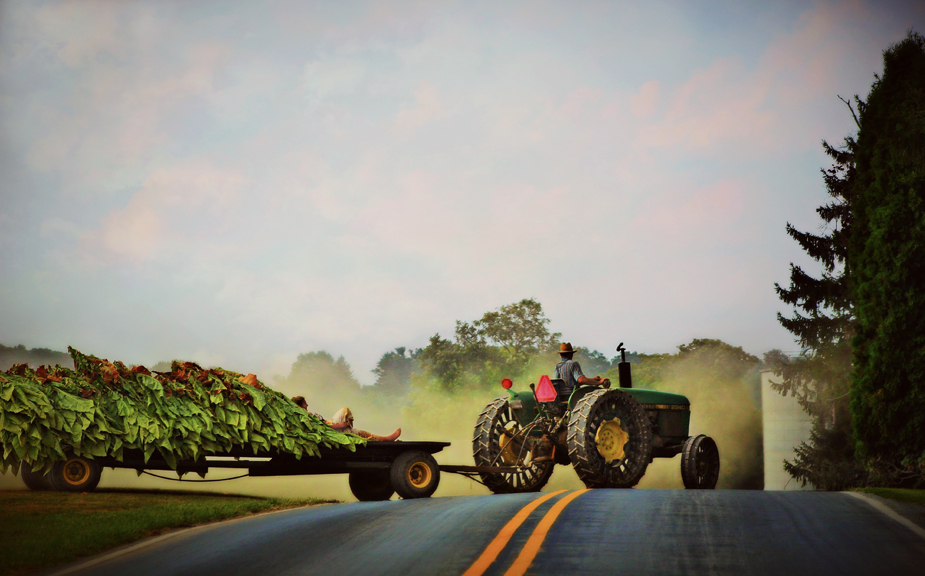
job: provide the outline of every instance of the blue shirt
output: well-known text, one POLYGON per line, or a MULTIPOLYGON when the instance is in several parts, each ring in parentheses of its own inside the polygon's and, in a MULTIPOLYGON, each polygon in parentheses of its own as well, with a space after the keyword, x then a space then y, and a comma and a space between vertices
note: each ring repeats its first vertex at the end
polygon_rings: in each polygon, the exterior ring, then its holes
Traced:
POLYGON ((578 378, 583 375, 580 365, 577 361, 569 359, 570 360, 564 360, 557 364, 555 372, 557 378, 564 380, 564 387, 558 392, 562 395, 570 395, 578 384, 578 378))

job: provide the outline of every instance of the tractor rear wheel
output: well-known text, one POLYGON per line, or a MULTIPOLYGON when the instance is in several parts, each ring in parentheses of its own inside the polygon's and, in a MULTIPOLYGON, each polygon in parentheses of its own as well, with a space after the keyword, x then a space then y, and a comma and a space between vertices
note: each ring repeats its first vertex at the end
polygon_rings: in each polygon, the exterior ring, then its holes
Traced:
POLYGON ((494 494, 532 492, 539 491, 548 481, 556 464, 551 459, 533 463, 528 444, 531 440, 524 437, 522 428, 515 418, 506 398, 497 398, 486 406, 479 416, 473 438, 473 454, 476 466, 511 466, 524 465, 519 471, 512 473, 497 473, 479 472, 482 481, 494 494))
POLYGON ((569 455, 577 474, 588 488, 629 488, 635 486, 643 476, 651 459, 652 449, 652 434, 651 425, 643 409, 631 395, 618 389, 601 389, 589 393, 580 399, 571 412, 568 427, 568 439, 569 455))
POLYGON ((718 480, 720 469, 720 460, 718 448, 714 440, 706 435, 700 435, 686 439, 682 447, 681 470, 682 479, 686 489, 714 489, 718 480))

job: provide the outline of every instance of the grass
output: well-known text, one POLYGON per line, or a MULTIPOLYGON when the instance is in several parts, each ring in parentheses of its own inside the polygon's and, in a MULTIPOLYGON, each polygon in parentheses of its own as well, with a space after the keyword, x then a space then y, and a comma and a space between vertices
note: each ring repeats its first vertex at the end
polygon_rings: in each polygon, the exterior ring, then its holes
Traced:
POLYGON ((266 498, 198 492, 137 490, 99 490, 92 493, 42 492, 15 490, 0 490, 0 540, 3 544, 0 556, 0 576, 5 576, 49 568, 171 530, 263 512, 330 502, 332 500, 266 498))
POLYGON ((885 498, 913 504, 925 504, 925 490, 889 488, 860 488, 855 491, 873 494, 885 498))

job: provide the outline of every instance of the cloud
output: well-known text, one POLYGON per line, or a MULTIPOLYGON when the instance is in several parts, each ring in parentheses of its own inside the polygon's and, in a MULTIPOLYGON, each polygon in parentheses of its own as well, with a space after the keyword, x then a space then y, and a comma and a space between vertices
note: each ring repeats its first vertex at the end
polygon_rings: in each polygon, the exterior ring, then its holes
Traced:
MULTIPOLYGON (((846 79, 868 78, 878 67, 879 51, 892 40, 878 30, 873 33, 867 27, 873 15, 868 6, 858 0, 840 3, 820 2, 801 14, 791 29, 772 40, 754 64, 747 63, 739 56, 720 55, 707 66, 699 69, 666 95, 668 104, 665 113, 640 130, 636 142, 638 146, 653 149, 674 147, 706 154, 723 152, 738 155, 746 154, 754 156, 791 146, 796 139, 806 147, 817 145, 819 135, 826 132, 822 120, 831 118, 831 114, 821 114, 819 109, 834 108, 835 95, 856 89, 857 83, 845 83, 846 79)), ((634 113, 643 118, 654 109, 643 107, 643 90, 632 99, 634 113)))
POLYGON ((673 244, 694 239, 701 245, 712 239, 735 240, 736 226, 745 213, 747 189, 743 182, 727 179, 709 185, 698 187, 686 193, 682 190, 675 191, 670 198, 660 198, 650 203, 648 210, 642 212, 633 219, 632 226, 640 231, 649 231, 650 240, 658 238, 673 244))
POLYGON ((323 56, 304 65, 302 75, 302 88, 311 101, 319 101, 334 97, 353 94, 362 84, 366 76, 366 64, 361 60, 336 56, 323 56))
POLYGON ((208 226, 222 225, 221 217, 237 205, 244 178, 233 170, 219 169, 207 163, 189 163, 154 172, 131 197, 125 206, 111 209, 102 219, 98 227, 83 234, 81 238, 81 249, 89 257, 126 259, 136 263, 184 250, 192 234, 174 223, 210 219, 208 226))
POLYGON ((644 83, 641 87, 638 93, 631 97, 631 109, 634 115, 638 118, 645 118, 651 116, 655 112, 659 99, 659 81, 651 80, 644 83))
POLYGON ((753 146, 764 141, 772 120, 772 112, 763 108, 768 90, 768 82, 757 82, 744 71, 742 62, 736 58, 720 58, 706 69, 698 70, 672 94, 667 112, 657 123, 646 126, 640 130, 638 144, 648 148, 681 146, 686 148, 705 149, 714 149, 717 144, 724 144, 729 141, 748 142, 753 146))
POLYGON ((133 179, 139 170, 148 172, 183 131, 202 117, 191 104, 217 90, 217 75, 227 63, 228 47, 220 42, 199 39, 164 41, 165 34, 177 24, 151 6, 105 2, 72 2, 43 5, 19 22, 20 27, 34 32, 20 38, 16 72, 5 85, 12 96, 4 106, 30 169, 39 173, 62 175, 66 194, 106 196, 138 182, 133 179))
POLYGON ((414 92, 414 106, 399 110, 394 120, 394 125, 399 133, 407 135, 437 120, 444 118, 447 114, 436 86, 428 82, 423 82, 417 86, 414 92))
POLYGON ((103 54, 115 54, 123 40, 119 18, 119 12, 111 2, 88 2, 77 2, 53 3, 42 5, 34 14, 34 21, 36 36, 51 39, 49 44, 63 63, 72 68, 84 66, 103 54))

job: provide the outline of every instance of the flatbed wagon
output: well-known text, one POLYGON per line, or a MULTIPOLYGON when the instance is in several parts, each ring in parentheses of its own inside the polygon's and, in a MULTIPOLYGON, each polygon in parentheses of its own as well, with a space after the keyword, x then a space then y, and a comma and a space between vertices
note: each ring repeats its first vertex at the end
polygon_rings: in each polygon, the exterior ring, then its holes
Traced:
POLYGON ((25 464, 19 470, 29 489, 86 492, 95 489, 101 478, 103 468, 133 469, 140 472, 157 471, 172 471, 180 474, 195 473, 204 477, 212 468, 247 470, 242 476, 258 477, 329 474, 347 474, 350 490, 359 501, 377 501, 390 499, 396 492, 403 499, 431 497, 439 485, 441 471, 461 474, 471 477, 479 473, 512 471, 504 467, 437 465, 433 455, 450 446, 449 442, 425 441, 378 441, 359 446, 353 451, 341 448, 319 447, 320 456, 303 456, 300 460, 290 454, 273 451, 261 452, 255 455, 252 450, 237 447, 225 453, 208 455, 197 461, 179 461, 175 469, 156 453, 146 462, 140 450, 125 450, 121 460, 111 457, 88 458, 73 456, 62 462, 55 463, 47 473, 34 472, 25 464))

